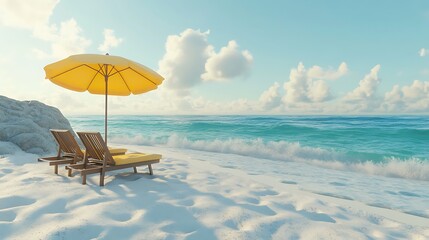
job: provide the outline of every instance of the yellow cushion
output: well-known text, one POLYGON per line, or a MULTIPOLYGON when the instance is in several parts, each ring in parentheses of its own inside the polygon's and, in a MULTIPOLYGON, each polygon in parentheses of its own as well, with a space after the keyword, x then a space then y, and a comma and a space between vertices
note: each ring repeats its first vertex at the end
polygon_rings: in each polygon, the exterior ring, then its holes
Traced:
MULTIPOLYGON (((127 151, 127 149, 123 148, 110 148, 109 146, 109 150, 112 155, 123 154, 125 154, 127 151)), ((85 150, 83 149, 80 150, 85 154, 85 150)))
POLYGON ((110 148, 109 146, 109 150, 112 155, 121 154, 125 154, 127 151, 127 149, 123 148, 110 148))
POLYGON ((135 153, 131 153, 129 154, 128 154, 112 156, 114 160, 116 165, 121 165, 126 164, 139 162, 143 162, 155 160, 158 160, 163 156, 159 154, 155 154, 135 153))

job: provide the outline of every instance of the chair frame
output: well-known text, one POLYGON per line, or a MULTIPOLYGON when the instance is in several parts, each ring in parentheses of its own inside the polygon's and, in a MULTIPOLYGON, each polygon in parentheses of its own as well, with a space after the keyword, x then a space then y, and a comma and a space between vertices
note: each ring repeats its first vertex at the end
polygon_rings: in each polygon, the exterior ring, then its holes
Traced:
POLYGON ((76 140, 72 134, 70 130, 50 129, 50 131, 54 137, 58 145, 58 152, 56 156, 50 157, 42 157, 38 158, 38 162, 49 162, 49 166, 54 166, 54 173, 58 175, 58 166, 64 164, 74 164, 84 159, 84 154, 81 150, 76 140))
POLYGON ((116 170, 128 168, 133 168, 135 173, 137 173, 137 167, 147 165, 149 170, 149 174, 153 176, 152 164, 159 163, 161 159, 154 159, 149 161, 137 162, 128 164, 116 165, 111 153, 101 135, 99 132, 76 132, 84 145, 86 149, 84 157, 83 163, 79 164, 72 164, 65 167, 68 171, 70 177, 73 171, 80 172, 82 180, 82 184, 86 184, 86 179, 89 174, 99 173, 100 175, 99 185, 104 187, 104 180, 106 172, 116 170))

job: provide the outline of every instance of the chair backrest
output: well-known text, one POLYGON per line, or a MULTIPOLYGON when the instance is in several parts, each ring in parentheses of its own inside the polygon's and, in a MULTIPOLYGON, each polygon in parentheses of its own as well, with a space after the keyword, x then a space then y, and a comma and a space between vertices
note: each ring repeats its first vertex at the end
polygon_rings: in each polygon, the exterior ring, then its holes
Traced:
POLYGON ((59 148, 63 153, 70 154, 74 155, 78 157, 83 158, 84 155, 80 148, 80 147, 70 131, 69 130, 65 130, 51 129, 50 131, 56 140, 59 146, 59 148))
POLYGON ((78 135, 84 145, 86 149, 86 153, 93 159, 95 159, 103 161, 103 163, 110 165, 115 165, 115 163, 107 146, 100 133, 98 132, 77 132, 78 135))

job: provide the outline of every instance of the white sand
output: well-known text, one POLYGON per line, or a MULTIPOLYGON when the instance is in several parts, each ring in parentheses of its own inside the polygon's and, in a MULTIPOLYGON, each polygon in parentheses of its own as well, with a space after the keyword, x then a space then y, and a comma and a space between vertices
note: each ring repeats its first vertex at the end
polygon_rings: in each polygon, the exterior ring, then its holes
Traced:
POLYGON ((37 155, 21 153, 5 156, 0 159, 0 239, 7 239, 429 239, 429 185, 427 181, 414 181, 323 169, 303 164, 256 159, 229 154, 218 154, 186 150, 152 147, 126 146, 134 151, 163 153, 164 158, 160 164, 154 165, 154 176, 147 175, 147 168, 139 168, 140 173, 134 174, 127 171, 108 172, 105 187, 98 187, 98 175, 91 175, 86 186, 80 184, 80 177, 67 178, 65 169, 61 168, 59 176, 53 173, 53 168, 44 163, 36 162, 37 155))

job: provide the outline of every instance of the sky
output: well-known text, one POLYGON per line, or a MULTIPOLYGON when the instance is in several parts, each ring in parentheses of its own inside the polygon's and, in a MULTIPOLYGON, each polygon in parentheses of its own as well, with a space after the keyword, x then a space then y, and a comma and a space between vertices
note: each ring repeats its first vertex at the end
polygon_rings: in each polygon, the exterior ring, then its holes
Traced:
POLYGON ((290 1, 286 0, 258 1, 202 0, 164 1, 62 0, 0 0, 0 95, 20 100, 37 100, 58 108, 66 115, 104 114, 104 100, 103 96, 70 91, 45 80, 44 66, 74 54, 89 53, 117 55, 131 59, 153 69, 166 79, 157 90, 143 94, 124 97, 109 96, 109 114, 206 114, 357 115, 429 114, 429 0, 400 1, 382 0, 370 0, 290 1))

